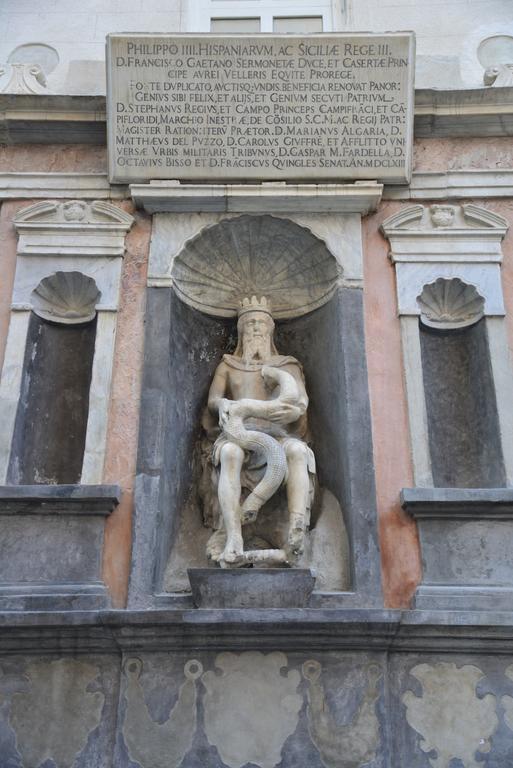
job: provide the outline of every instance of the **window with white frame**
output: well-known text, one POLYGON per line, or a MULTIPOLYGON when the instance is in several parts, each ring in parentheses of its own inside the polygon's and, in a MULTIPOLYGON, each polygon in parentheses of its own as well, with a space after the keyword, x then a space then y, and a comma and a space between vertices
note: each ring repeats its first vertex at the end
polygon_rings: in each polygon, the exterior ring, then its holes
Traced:
POLYGON ((232 33, 293 33, 300 34, 320 32, 329 32, 334 30, 334 6, 338 0, 198 0, 190 5, 186 28, 191 32, 210 32, 219 34, 232 33))

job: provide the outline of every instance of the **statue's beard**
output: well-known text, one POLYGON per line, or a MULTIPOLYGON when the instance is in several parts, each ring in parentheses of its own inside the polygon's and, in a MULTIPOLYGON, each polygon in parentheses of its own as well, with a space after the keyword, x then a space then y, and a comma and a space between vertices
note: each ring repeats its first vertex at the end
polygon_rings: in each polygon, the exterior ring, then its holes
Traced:
POLYGON ((270 346, 268 342, 265 338, 257 337, 250 339, 244 340, 243 347, 243 358, 245 362, 256 361, 266 361, 270 356, 270 346))

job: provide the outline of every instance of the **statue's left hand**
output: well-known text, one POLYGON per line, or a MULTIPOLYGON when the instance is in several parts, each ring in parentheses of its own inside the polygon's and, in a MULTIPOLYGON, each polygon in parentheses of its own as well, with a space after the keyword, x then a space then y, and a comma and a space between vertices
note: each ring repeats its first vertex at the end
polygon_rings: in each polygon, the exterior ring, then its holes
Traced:
POLYGON ((230 417, 233 417, 239 415, 242 406, 240 401, 236 401, 230 400, 226 398, 221 398, 218 405, 219 425, 223 428, 230 417))
POLYGON ((219 424, 222 429, 227 421, 230 415, 230 407, 233 402, 225 398, 221 398, 219 401, 218 406, 219 424))

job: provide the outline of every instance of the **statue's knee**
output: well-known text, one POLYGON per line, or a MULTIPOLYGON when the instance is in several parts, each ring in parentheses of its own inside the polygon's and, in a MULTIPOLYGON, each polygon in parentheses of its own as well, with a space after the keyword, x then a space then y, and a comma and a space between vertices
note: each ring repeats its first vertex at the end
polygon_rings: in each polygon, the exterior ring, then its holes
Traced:
POLYGON ((242 465, 244 454, 243 450, 237 445, 233 443, 227 443, 222 447, 220 459, 222 464, 233 467, 242 465))
POLYGON ((286 452, 287 459, 290 461, 297 461, 295 462, 305 461, 307 458, 307 446, 298 441, 296 442, 292 442, 287 445, 286 452))

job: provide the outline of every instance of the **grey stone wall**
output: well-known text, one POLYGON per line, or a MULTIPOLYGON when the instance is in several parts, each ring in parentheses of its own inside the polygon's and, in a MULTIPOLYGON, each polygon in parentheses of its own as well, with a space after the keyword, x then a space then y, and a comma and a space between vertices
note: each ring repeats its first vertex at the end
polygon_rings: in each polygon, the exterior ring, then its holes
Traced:
POLYGON ((0 664, 0 768, 242 768, 507 768, 513 761, 513 624, 498 614, 474 614, 465 620, 456 614, 433 614, 366 611, 238 611, 112 612, 14 617, 1 613, 0 664))

